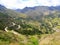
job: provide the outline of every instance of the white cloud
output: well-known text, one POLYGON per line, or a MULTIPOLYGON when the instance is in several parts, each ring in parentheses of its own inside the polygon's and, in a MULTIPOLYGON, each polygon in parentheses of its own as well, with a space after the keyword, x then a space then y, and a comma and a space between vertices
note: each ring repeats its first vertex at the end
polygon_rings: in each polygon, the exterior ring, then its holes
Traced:
POLYGON ((60 0, 37 0, 38 2, 39 3, 45 6, 53 6, 60 5, 60 0))
POLYGON ((43 6, 41 5, 48 6, 53 6, 60 5, 60 0, 0 0, 0 4, 2 4, 6 6, 8 8, 21 8, 21 9, 27 6, 28 7, 39 6, 37 5, 43 6))
POLYGON ((58 5, 60 5, 60 0, 52 0, 51 4, 55 6, 58 5))

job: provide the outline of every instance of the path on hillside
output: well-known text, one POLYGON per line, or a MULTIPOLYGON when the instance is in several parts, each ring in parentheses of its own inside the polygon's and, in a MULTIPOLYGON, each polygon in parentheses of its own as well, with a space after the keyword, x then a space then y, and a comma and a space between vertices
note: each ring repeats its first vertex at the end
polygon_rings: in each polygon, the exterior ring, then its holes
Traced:
MULTIPOLYGON (((10 27, 5 27, 5 31, 7 32, 11 32, 17 35, 19 35, 19 33, 13 30, 9 31, 8 28, 10 27)), ((17 29, 20 29, 20 25, 18 25, 13 22, 12 23, 11 27, 12 26, 13 26, 17 25, 18 26, 17 29)))

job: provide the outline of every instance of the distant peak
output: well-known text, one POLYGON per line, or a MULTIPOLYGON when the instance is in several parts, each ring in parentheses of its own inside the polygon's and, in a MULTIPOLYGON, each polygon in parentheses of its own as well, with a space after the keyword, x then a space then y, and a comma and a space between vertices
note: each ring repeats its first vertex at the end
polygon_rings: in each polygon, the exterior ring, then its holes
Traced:
POLYGON ((4 5, 0 4, 0 8, 6 8, 4 5))

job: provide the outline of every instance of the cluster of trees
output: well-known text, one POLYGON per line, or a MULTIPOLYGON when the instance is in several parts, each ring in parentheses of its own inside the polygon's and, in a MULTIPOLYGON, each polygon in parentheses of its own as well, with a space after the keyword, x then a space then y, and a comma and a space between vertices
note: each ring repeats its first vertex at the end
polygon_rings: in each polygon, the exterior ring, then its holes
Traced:
MULTIPOLYGON (((43 18, 43 19, 39 21, 33 20, 28 20, 30 21, 24 20, 20 20, 20 22, 19 22, 21 26, 20 30, 15 30, 18 32, 22 34, 28 35, 41 34, 50 34, 56 31, 54 29, 52 29, 60 24, 59 19, 60 21, 60 19, 58 15, 54 16, 56 15, 48 15, 44 17, 43 18), (53 19, 53 17, 54 17, 54 18, 53 19)), ((18 19, 18 21, 19 21, 19 20, 18 19)))
POLYGON ((0 13, 0 30, 4 30, 5 27, 10 25, 10 24, 13 19, 9 16, 6 14, 0 13))
MULTIPOLYGON (((20 25, 22 27, 19 30, 15 30, 16 31, 22 34, 24 34, 24 35, 35 35, 35 34, 49 34, 49 33, 52 33, 56 31, 52 29, 60 24, 59 20, 60 21, 60 17, 59 17, 60 15, 57 13, 57 14, 45 15, 45 16, 42 16, 42 18, 40 20, 36 20, 29 17, 29 18, 24 16, 25 18, 22 17, 22 14, 21 17, 18 18, 16 18, 13 20, 13 18, 12 18, 6 14, 7 15, 0 13, 0 28, 1 30, 4 30, 4 29, 6 26, 9 26, 9 24, 13 22, 16 23, 17 25, 20 25)), ((14 30, 14 29, 13 30, 14 30)))

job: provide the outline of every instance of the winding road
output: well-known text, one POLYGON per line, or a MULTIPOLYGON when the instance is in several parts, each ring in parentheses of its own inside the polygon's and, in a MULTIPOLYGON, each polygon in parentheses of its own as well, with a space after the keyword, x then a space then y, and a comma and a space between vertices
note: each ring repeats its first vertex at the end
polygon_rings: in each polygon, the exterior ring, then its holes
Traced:
MULTIPOLYGON (((20 25, 15 24, 14 22, 12 22, 12 25, 10 25, 10 27, 13 26, 17 25, 18 27, 16 28, 17 30, 20 29, 21 27, 20 25)), ((19 35, 18 32, 14 31, 14 29, 12 29, 12 31, 10 31, 11 32, 18 35, 19 35)), ((5 30, 6 32, 9 32, 9 30, 8 29, 9 27, 5 27, 5 30)))

